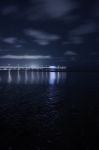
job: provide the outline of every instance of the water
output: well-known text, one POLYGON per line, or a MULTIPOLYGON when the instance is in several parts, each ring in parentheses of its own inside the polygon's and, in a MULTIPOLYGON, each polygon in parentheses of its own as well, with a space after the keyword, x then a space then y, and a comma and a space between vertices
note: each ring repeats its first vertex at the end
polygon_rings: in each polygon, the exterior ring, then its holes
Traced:
POLYGON ((76 149, 83 150, 94 150, 98 149, 99 123, 99 73, 94 72, 85 73, 87 72, 71 72, 67 73, 63 72, 49 72, 15 71, 2 71, 0 74, 0 150, 6 149, 7 150, 49 150, 53 149, 68 150, 76 149))

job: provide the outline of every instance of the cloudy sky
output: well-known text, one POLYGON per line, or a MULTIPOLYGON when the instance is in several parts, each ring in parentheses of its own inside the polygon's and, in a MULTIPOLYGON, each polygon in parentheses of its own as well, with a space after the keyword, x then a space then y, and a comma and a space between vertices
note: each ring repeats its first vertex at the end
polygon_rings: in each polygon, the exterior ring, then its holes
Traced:
POLYGON ((37 0, 1 0, 0 3, 0 65, 5 64, 11 63, 16 64, 25 64, 29 65, 36 64, 54 64, 52 65, 58 64, 60 65, 65 64, 80 63, 84 62, 88 63, 99 63, 99 34, 98 36, 99 30, 99 2, 95 0, 37 0))

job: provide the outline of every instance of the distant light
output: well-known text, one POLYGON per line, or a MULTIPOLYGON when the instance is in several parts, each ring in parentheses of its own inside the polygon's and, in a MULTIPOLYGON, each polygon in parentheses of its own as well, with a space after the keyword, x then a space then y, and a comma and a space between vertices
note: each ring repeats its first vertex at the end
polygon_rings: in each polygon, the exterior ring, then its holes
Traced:
POLYGON ((49 66, 50 69, 56 69, 56 66, 49 66))

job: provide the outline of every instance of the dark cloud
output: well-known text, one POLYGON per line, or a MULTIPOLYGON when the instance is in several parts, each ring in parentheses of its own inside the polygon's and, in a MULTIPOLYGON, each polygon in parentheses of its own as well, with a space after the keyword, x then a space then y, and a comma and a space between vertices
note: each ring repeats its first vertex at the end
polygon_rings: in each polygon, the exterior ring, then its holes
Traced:
POLYGON ((83 37, 82 37, 78 35, 71 35, 70 40, 72 44, 81 44, 85 41, 83 41, 83 37))
POLYGON ((83 23, 81 24, 77 27, 70 31, 69 36, 70 34, 70 39, 71 43, 76 44, 83 44, 84 42, 84 36, 89 34, 93 34, 97 32, 98 29, 96 23, 94 22, 89 22, 87 23, 83 23))
POLYGON ((14 46, 17 48, 22 48, 22 45, 20 44, 14 46))
POLYGON ((4 7, 2 10, 2 15, 7 15, 11 14, 16 13, 18 9, 17 6, 13 5, 11 5, 4 7))
POLYGON ((47 45, 54 41, 61 39, 60 38, 58 35, 50 34, 43 31, 34 30, 30 29, 26 29, 25 31, 24 29, 24 33, 29 36, 33 38, 36 43, 40 45, 47 45))
POLYGON ((8 44, 15 44, 17 42, 17 38, 13 37, 6 37, 8 38, 4 38, 3 41, 4 42, 8 44))
POLYGON ((75 29, 74 28, 71 32, 73 33, 71 34, 78 35, 83 35, 92 33, 97 32, 97 26, 95 22, 90 22, 82 24, 80 26, 75 29))
POLYGON ((76 56, 78 54, 76 52, 68 50, 68 51, 65 52, 64 55, 69 56, 76 56))
MULTIPOLYGON (((1 0, 0 3, 0 56, 4 56, 8 57, 10 53, 10 58, 16 56, 23 56, 50 56, 54 57, 53 62, 56 62, 55 59, 60 62, 64 60, 66 63, 75 59, 77 60, 79 56, 79 61, 84 61, 86 54, 90 55, 90 53, 97 52, 99 45, 99 7, 99 2, 96 0, 90 0, 92 1, 86 0, 29 0, 23 1, 17 0, 9 1, 5 0, 1 0)), ((92 60, 92 56, 90 60, 92 60)), ((1 63, 1 58, 0 61, 1 63)))
POLYGON ((77 3, 73 2, 75 1, 69 0, 36 0, 37 3, 36 4, 34 8, 34 1, 32 1, 33 3, 29 9, 27 14, 29 19, 31 20, 46 19, 60 18, 63 17, 72 11, 77 7, 77 3))

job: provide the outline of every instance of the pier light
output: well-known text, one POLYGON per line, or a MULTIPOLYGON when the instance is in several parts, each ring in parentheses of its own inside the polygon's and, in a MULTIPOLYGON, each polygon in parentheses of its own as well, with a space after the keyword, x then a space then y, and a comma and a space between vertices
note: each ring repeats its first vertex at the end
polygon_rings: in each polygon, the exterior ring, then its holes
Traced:
POLYGON ((50 69, 56 69, 58 67, 54 66, 49 66, 50 69))

